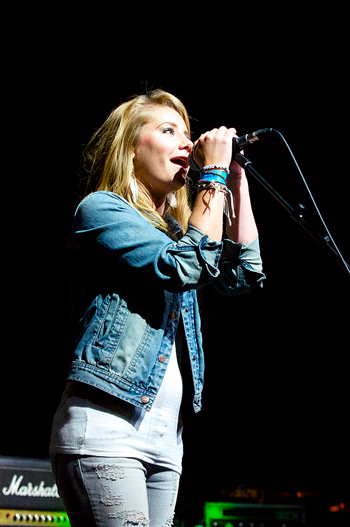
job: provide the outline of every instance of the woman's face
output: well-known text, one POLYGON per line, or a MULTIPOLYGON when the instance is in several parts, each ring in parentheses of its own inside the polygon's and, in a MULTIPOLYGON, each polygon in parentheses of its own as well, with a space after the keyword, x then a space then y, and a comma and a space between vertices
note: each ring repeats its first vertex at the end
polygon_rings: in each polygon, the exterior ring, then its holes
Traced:
POLYGON ((166 195, 180 189, 184 184, 189 169, 188 158, 193 146, 189 132, 183 119, 176 111, 171 108, 158 106, 154 109, 152 119, 142 127, 134 152, 134 169, 135 177, 145 186, 154 202, 158 204, 165 201, 166 195))

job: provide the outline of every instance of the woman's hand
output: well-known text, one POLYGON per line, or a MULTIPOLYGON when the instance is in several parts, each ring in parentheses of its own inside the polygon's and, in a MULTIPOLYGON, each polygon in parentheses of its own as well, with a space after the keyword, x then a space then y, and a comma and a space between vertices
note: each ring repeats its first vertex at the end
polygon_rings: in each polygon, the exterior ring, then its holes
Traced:
MULTIPOLYGON (((206 166, 211 165, 221 165, 229 167, 232 156, 232 143, 236 130, 232 128, 220 127, 207 132, 201 135, 199 139, 195 142, 193 152, 194 160, 201 169, 206 166)), ((222 237, 223 223, 224 193, 211 190, 202 190, 197 195, 189 223, 209 236, 212 240, 221 241, 222 237)))
MULTIPOLYGON (((244 171, 232 157, 233 139, 236 135, 236 130, 232 128, 221 127, 202 134, 194 144, 193 157, 200 169, 209 165, 222 165, 230 168, 230 172, 227 178, 227 185, 234 197, 234 205, 236 217, 231 224, 226 224, 226 234, 231 240, 248 245, 258 235, 250 202, 248 183, 244 171)), ((203 191, 198 193, 189 222, 214 240, 220 241, 222 237, 222 222, 224 202, 224 194, 220 192, 211 192, 203 191)))
POLYGON ((232 146, 233 138, 236 134, 236 130, 233 128, 220 127, 219 129, 216 128, 201 135, 198 140, 194 143, 193 154, 194 160, 201 169, 205 166, 212 165, 222 165, 228 167, 230 166, 232 157, 232 146))

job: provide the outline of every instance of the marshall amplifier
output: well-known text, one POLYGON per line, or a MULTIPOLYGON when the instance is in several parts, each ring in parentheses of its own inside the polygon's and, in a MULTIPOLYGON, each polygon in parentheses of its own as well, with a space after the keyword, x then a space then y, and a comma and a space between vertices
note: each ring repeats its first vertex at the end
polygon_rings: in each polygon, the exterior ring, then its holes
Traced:
POLYGON ((49 460, 45 460, 25 458, 0 457, 0 527, 11 525, 16 526, 25 524, 33 526, 47 524, 54 526, 69 527, 69 521, 62 502, 59 496, 49 460))

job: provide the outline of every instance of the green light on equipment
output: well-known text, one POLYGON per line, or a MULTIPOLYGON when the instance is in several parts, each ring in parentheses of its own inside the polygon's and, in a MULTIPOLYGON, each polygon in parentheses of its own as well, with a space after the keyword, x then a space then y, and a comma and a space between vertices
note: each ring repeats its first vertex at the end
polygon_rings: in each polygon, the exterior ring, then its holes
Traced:
POLYGON ((280 521, 282 526, 287 521, 292 522, 298 525, 305 523, 305 510, 303 506, 295 505, 268 505, 253 503, 238 503, 216 502, 205 502, 204 512, 206 527, 240 527, 244 525, 248 525, 257 521, 262 522, 275 522, 278 526, 280 521))

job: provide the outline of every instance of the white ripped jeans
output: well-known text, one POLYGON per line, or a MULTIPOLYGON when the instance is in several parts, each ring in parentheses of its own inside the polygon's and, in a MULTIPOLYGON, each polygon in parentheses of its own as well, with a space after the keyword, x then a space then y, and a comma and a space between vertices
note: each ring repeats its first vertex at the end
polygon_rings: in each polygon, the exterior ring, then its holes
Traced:
POLYGON ((60 495, 64 503, 72 527, 172 527, 180 477, 177 472, 161 467, 148 464, 134 458, 116 458, 59 454, 54 457, 53 466, 60 495))

